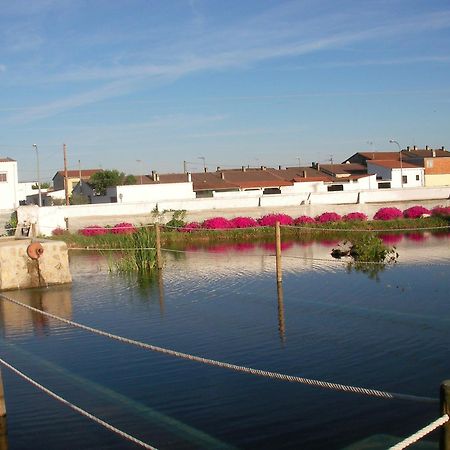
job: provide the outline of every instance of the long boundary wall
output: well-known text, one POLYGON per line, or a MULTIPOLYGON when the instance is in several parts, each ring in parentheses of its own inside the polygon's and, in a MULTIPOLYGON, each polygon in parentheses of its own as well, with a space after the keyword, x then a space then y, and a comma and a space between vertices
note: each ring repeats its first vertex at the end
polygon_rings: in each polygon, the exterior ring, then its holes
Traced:
POLYGON ((37 231, 40 235, 50 235, 55 228, 65 228, 67 218, 70 231, 89 225, 98 225, 113 224, 123 221, 131 222, 137 224, 158 221, 165 223, 172 217, 173 211, 186 210, 188 220, 215 216, 219 214, 231 217, 242 215, 257 217, 270 212, 286 212, 311 215, 327 211, 347 212, 360 211, 366 213, 370 218, 383 203, 391 203, 434 201, 433 205, 448 204, 450 197, 450 187, 441 187, 437 188, 418 188, 341 192, 285 194, 245 197, 185 199, 143 203, 117 203, 65 206, 41 207, 34 205, 19 207, 18 212, 19 223, 35 223, 37 231))

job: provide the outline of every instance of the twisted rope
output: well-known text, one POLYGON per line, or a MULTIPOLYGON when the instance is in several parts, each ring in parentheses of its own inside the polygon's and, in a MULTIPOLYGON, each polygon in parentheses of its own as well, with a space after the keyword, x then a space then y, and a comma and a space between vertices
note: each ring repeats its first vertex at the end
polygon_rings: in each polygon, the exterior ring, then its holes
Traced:
POLYGON ((423 438, 425 436, 446 423, 449 419, 449 415, 445 414, 425 427, 421 429, 409 437, 393 446, 388 449, 390 450, 401 450, 423 438))
POLYGON ((30 306, 8 297, 4 294, 0 294, 0 298, 37 313, 78 328, 128 344, 136 346, 140 348, 164 354, 183 359, 248 374, 277 380, 303 384, 318 387, 340 391, 388 399, 396 399, 429 403, 436 403, 439 399, 406 394, 393 393, 367 388, 352 386, 295 376, 237 365, 206 358, 184 353, 177 351, 156 346, 131 339, 93 328, 55 315, 30 306))
POLYGON ((130 441, 148 450, 157 450, 156 448, 128 434, 121 430, 98 418, 90 413, 75 405, 43 386, 20 371, 2 359, 0 359, 0 364, 6 367, 31 384, 47 394, 51 397, 57 400, 83 416, 88 418, 93 421, 102 426, 108 430, 113 432, 125 439, 130 441))

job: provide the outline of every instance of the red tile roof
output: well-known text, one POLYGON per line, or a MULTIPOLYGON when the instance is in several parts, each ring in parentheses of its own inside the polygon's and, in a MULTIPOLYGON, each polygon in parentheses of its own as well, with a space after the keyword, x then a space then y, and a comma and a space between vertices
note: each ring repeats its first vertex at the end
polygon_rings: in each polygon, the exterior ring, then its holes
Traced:
MULTIPOLYGON (((93 175, 98 172, 102 172, 104 170, 102 169, 84 169, 86 170, 81 170, 81 178, 89 178, 93 175)), ((70 178, 79 178, 80 171, 78 170, 68 170, 66 175, 70 178)), ((58 175, 62 176, 62 177, 66 176, 64 171, 58 171, 53 178, 53 179, 58 175)))
POLYGON ((387 168, 419 168, 419 166, 406 162, 403 160, 402 162, 398 161, 388 160, 378 160, 374 161, 369 161, 371 164, 376 165, 387 168))
POLYGON ((16 161, 8 157, 5 158, 0 158, 0 162, 14 162, 16 161))

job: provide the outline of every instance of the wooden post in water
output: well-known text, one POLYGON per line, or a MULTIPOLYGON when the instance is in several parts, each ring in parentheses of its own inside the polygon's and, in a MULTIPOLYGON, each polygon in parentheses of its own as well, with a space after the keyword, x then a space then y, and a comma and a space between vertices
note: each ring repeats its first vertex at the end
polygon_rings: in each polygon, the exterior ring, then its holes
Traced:
MULTIPOLYGON (((446 380, 441 383, 440 389, 440 411, 442 415, 447 414, 450 416, 450 380, 446 380)), ((440 450, 450 450, 450 421, 448 421, 443 425, 441 426, 440 435, 440 450)))
POLYGON ((281 283, 282 281, 282 277, 281 256, 281 238, 280 223, 278 220, 275 225, 275 229, 276 249, 276 273, 277 283, 281 283))
POLYGON ((159 223, 155 223, 155 228, 156 244, 156 248, 157 266, 158 270, 161 270, 163 266, 162 262, 161 247, 160 228, 160 227, 159 223))

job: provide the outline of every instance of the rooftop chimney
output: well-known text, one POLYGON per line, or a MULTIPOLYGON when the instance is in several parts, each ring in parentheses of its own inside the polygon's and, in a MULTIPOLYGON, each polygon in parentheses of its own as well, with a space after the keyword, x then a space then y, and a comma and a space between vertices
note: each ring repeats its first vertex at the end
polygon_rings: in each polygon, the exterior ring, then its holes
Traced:
POLYGON ((415 144, 413 147, 414 152, 416 149, 417 151, 417 148, 415 144))
POLYGON ((190 182, 192 181, 192 176, 190 172, 187 172, 187 181, 190 182))
POLYGON ((278 170, 282 170, 282 166, 280 164, 278 167, 278 170))
POLYGON ((429 146, 427 144, 425 147, 425 150, 429 150, 429 146))
POLYGON ((432 157, 435 158, 436 156, 436 150, 433 149, 432 152, 432 157))
POLYGON ((225 179, 225 175, 224 172, 221 172, 220 175, 221 175, 221 179, 224 180, 225 179))
POLYGON ((407 146, 406 149, 408 151, 410 151, 410 146, 407 146))
POLYGON ((441 150, 443 150, 444 152, 445 148, 444 145, 443 147, 442 145, 441 150))
POLYGON ((243 172, 246 172, 246 167, 245 166, 241 166, 243 167, 241 168, 243 172))
POLYGON ((261 170, 264 171, 266 170, 266 166, 261 166, 261 170))
POLYGON ((303 177, 306 178, 307 174, 306 170, 303 170, 302 173, 303 177))
POLYGON ((216 171, 219 172, 221 168, 219 167, 221 166, 217 166, 216 171))

